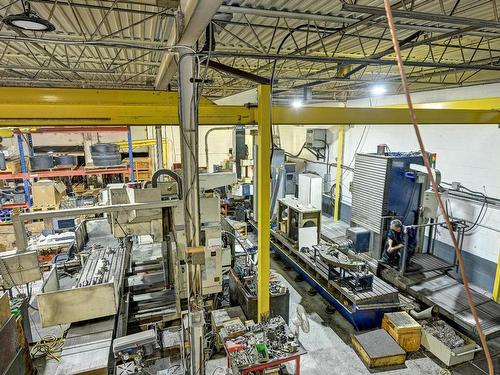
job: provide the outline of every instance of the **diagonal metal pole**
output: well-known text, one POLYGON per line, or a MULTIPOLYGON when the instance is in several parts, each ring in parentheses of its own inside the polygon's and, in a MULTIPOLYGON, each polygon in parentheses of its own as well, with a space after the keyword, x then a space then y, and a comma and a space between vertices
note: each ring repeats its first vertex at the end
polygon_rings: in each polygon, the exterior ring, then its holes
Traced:
POLYGON ((447 228, 454 247, 457 258, 459 264, 465 292, 468 303, 476 324, 476 328, 488 365, 489 375, 494 375, 494 369, 492 360, 486 340, 469 287, 468 278, 466 273, 460 246, 456 237, 451 223, 440 194, 438 188, 435 177, 432 171, 430 163, 420 131, 416 115, 409 90, 409 86, 398 41, 390 4, 389 0, 384 0, 384 5, 388 23, 390 30, 402 83, 403 88, 412 122, 423 158, 424 164, 427 170, 431 185, 441 213, 446 223, 447 228))

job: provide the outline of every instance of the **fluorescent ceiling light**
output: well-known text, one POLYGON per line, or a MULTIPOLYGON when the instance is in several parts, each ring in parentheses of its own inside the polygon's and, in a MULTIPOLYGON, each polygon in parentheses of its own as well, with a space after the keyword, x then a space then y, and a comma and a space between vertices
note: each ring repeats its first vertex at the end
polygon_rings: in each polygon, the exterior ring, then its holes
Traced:
POLYGON ((372 86, 371 90, 370 90, 373 95, 382 95, 386 93, 386 87, 383 85, 374 85, 376 86, 372 86))
POLYGON ((294 99, 291 104, 292 107, 295 108, 299 108, 303 106, 303 104, 302 100, 298 99, 294 99))

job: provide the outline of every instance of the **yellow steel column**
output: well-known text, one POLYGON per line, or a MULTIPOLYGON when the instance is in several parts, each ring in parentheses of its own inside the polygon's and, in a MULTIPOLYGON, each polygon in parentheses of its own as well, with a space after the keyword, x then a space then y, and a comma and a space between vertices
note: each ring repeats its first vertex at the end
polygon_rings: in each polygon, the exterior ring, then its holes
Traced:
POLYGON ((493 300, 498 303, 500 303, 500 251, 499 253, 496 275, 494 283, 493 294, 493 300))
POLYGON ((271 124, 271 91, 269 85, 259 85, 258 90, 258 107, 257 111, 258 131, 257 141, 258 143, 258 153, 257 157, 258 163, 257 195, 258 199, 258 287, 258 320, 260 321, 262 317, 269 314, 270 308, 270 294, 269 290, 270 276, 270 174, 271 124))
POLYGON ((163 150, 162 154, 163 156, 163 164, 164 168, 168 168, 168 143, 165 139, 165 141, 163 141, 163 150))
POLYGON ((344 126, 339 125, 337 126, 338 130, 337 144, 336 177, 335 181, 336 187, 335 187, 334 210, 334 220, 336 223, 339 219, 340 211, 340 196, 342 173, 343 154, 344 144, 344 126))

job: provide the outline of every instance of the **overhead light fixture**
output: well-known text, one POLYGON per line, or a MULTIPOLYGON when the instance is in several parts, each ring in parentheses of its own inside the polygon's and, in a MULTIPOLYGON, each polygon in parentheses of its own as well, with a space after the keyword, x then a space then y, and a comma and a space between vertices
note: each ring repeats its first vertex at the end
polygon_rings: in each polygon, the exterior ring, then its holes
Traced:
POLYGON ((373 86, 372 86, 371 90, 370 90, 372 94, 377 96, 385 94, 386 92, 387 91, 385 86, 383 85, 375 85, 373 86))
POLYGON ((50 32, 55 30, 55 26, 47 20, 44 19, 38 16, 31 8, 29 1, 23 0, 22 3, 24 9, 23 13, 15 15, 10 15, 3 18, 2 22, 8 26, 27 31, 35 31, 50 32))
POLYGON ((291 106, 294 108, 299 108, 303 106, 303 101, 299 99, 295 99, 291 102, 291 106))

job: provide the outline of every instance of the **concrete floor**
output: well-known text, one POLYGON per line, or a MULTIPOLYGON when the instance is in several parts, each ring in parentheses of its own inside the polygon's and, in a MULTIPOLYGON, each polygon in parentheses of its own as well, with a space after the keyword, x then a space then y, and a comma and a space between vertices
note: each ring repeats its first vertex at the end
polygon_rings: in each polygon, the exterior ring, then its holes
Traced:
MULTIPOLYGON (((354 332, 353 327, 338 313, 330 315, 325 312, 327 305, 326 301, 319 295, 309 296, 306 292, 311 288, 305 281, 299 282, 295 281, 296 272, 284 270, 285 263, 280 260, 272 259, 271 265, 273 269, 283 277, 290 289, 290 315, 292 320, 295 315, 296 304, 301 303, 307 311, 310 321, 310 332, 306 334, 301 333, 300 341, 309 353, 302 358, 302 373, 309 375, 332 374, 330 375, 343 374, 355 375, 362 374, 381 373, 390 375, 401 374, 431 374, 442 375, 446 374, 473 375, 487 374, 483 354, 477 354, 473 362, 460 365, 452 369, 448 369, 430 354, 422 349, 418 352, 410 354, 404 366, 374 370, 369 370, 360 359, 352 347, 350 335, 354 332)), ((500 374, 500 340, 490 341, 490 349, 494 357, 496 373, 500 374)))

